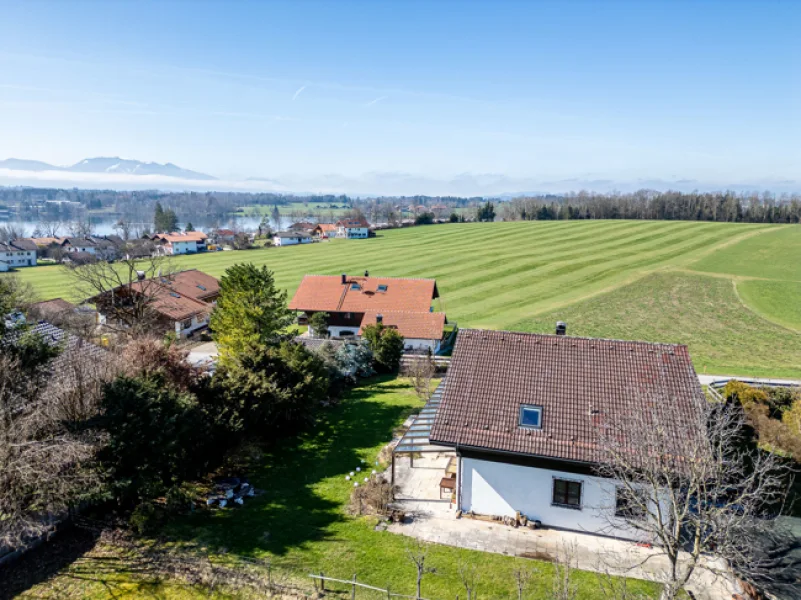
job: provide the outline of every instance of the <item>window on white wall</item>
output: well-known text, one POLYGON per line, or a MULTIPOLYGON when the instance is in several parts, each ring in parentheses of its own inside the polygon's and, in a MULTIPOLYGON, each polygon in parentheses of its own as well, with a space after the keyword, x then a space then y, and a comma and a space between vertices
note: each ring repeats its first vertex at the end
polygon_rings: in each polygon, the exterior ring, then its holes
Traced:
POLYGON ((583 485, 582 481, 553 478, 553 484, 552 505, 574 509, 581 509, 582 489, 583 485))
POLYGON ((534 405, 521 405, 519 415, 519 424, 521 427, 541 429, 542 417, 542 407, 534 405))

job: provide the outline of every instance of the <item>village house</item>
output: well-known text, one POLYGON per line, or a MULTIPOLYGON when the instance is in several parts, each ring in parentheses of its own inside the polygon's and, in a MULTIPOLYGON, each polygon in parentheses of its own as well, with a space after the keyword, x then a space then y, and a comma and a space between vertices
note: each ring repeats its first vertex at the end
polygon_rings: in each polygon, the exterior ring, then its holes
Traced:
POLYGON ((311 232, 314 236, 322 239, 326 239, 337 235, 337 225, 332 223, 318 223, 311 232))
POLYGON ((161 254, 169 255, 179 255, 196 253, 207 250, 207 236, 204 232, 193 231, 189 232, 162 233, 154 234, 149 238, 156 243, 161 254))
POLYGON ((31 240, 21 238, 8 242, 0 243, 0 272, 5 272, 11 269, 19 267, 36 266, 37 262, 37 246, 31 240))
POLYGON ((289 231, 296 231, 306 233, 312 233, 316 227, 314 223, 308 222, 298 222, 291 224, 288 228, 289 231))
POLYGON ((462 513, 516 518, 518 513, 545 526, 642 541, 642 534, 621 518, 629 508, 625 489, 614 480, 596 475, 603 450, 599 432, 605 423, 634 411, 657 410, 657 425, 667 428, 678 442, 689 434, 685 423, 692 422, 705 399, 686 346, 497 331, 463 330, 459 334, 440 401, 429 421, 428 441, 420 426, 412 426, 416 436, 412 441, 401 440, 397 448, 417 451, 453 449, 457 458, 451 481, 456 505, 462 513))
POLYGON ((113 303, 126 302, 126 296, 130 294, 148 295, 148 307, 155 316, 155 327, 159 332, 172 331, 179 337, 188 337, 208 328, 210 316, 220 292, 219 281, 210 275, 194 269, 138 281, 130 285, 120 287, 90 299, 98 308, 98 323, 112 325, 113 303))
POLYGON ((313 243, 313 239, 310 233, 301 231, 286 231, 282 232, 278 232, 273 235, 273 243, 277 246, 284 246, 313 243))
POLYGON ((369 223, 363 218, 361 219, 345 219, 341 220, 336 223, 337 231, 337 237, 352 239, 366 239, 369 235, 369 223))
POLYGON ((365 272, 365 276, 333 276, 305 275, 288 308, 300 312, 299 320, 304 321, 317 312, 327 312, 329 334, 333 337, 360 337, 364 327, 371 324, 380 323, 387 327, 395 328, 404 337, 406 350, 430 350, 433 354, 439 349, 447 321, 444 313, 432 311, 432 302, 440 296, 434 279, 417 279, 374 277, 365 272))

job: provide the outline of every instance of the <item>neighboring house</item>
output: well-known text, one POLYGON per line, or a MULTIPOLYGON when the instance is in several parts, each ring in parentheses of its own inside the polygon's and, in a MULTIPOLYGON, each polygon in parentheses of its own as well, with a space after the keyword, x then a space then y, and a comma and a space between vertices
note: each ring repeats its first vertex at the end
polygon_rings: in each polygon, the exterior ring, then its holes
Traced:
POLYGON ((7 272, 9 269, 9 264, 4 260, 0 260, 0 272, 7 272))
POLYGON ((84 315, 94 321, 94 318, 89 316, 91 312, 86 306, 84 310, 61 298, 34 303, 29 306, 27 311, 29 318, 39 321, 46 321, 56 325, 68 322, 69 320, 78 316, 84 315))
POLYGON ((146 294, 150 297, 149 308, 156 314, 157 329, 171 331, 180 337, 187 337, 208 327, 210 316, 220 292, 219 281, 213 277, 198 270, 188 270, 164 276, 141 280, 89 299, 98 306, 99 324, 110 324, 111 302, 125 302, 128 294, 146 294))
POLYGON ((289 309, 301 312, 307 318, 318 312, 328 312, 328 330, 332 337, 359 337, 364 326, 382 321, 385 326, 396 328, 404 338, 407 349, 430 349, 435 353, 439 348, 446 320, 445 314, 433 312, 431 306, 433 300, 439 297, 435 280, 374 277, 366 273, 364 277, 307 275, 303 279, 289 305, 289 309))
MULTIPOLYGON (((112 261, 117 259, 123 243, 120 237, 118 242, 110 237, 104 237, 90 236, 86 239, 92 241, 95 245, 95 254, 100 260, 112 261)), ((118 236, 114 236, 114 238, 118 238, 118 236)))
POLYGON ((346 219, 338 221, 336 224, 337 230, 337 237, 340 237, 350 239, 366 239, 369 235, 369 223, 363 219, 346 219))
MULTIPOLYGON (((465 513, 514 517, 518 512, 549 527, 596 533, 641 541, 643 536, 618 516, 626 507, 626 494, 616 481, 595 475, 602 452, 599 433, 605 422, 638 410, 658 411, 657 422, 675 437, 678 450, 705 399, 686 346, 494 331, 463 330, 459 333, 441 399, 430 434, 430 444, 455 448, 457 459, 456 504, 465 513)), ((634 455, 643 449, 631 448, 634 455)))
POLYGON ((312 233, 315 237, 322 238, 326 238, 333 237, 337 235, 337 225, 332 223, 321 223, 316 225, 312 231, 312 233))
POLYGON ((229 244, 233 242, 236 236, 236 232, 230 229, 218 229, 213 232, 213 238, 217 244, 229 244))
POLYGON ((97 254, 98 249, 97 244, 91 237, 68 237, 63 240, 61 244, 62 249, 67 253, 81 253, 88 254, 93 256, 97 254))
POLYGON ((20 238, 6 243, 0 242, 0 262, 4 263, 0 267, 0 271, 7 271, 14 268, 32 266, 36 266, 37 262, 37 247, 35 243, 29 239, 20 238))
POLYGON ((397 329, 404 338, 404 350, 429 350, 433 354, 439 350, 444 334, 444 327, 447 322, 445 314, 440 312, 426 312, 384 311, 378 312, 373 310, 365 313, 361 323, 358 335, 362 336, 363 328, 369 325, 380 323, 387 327, 397 329))
POLYGON ((178 255, 195 253, 207 250, 207 235, 202 232, 175 232, 177 233, 158 234, 154 234, 149 238, 159 245, 162 254, 171 255, 178 255))
POLYGON ((309 233, 296 231, 287 231, 283 232, 274 233, 273 240, 274 245, 279 246, 284 246, 302 244, 312 243, 313 239, 309 233))
POLYGON ((316 227, 314 223, 308 222, 296 222, 289 226, 288 229, 290 231, 297 231, 307 233, 311 233, 316 227))

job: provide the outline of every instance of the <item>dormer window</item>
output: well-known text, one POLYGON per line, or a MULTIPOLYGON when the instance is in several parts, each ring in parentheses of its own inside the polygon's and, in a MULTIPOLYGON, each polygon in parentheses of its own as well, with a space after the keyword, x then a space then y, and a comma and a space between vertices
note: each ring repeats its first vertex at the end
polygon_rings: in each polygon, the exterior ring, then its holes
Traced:
POLYGON ((519 427, 540 429, 542 420, 542 407, 535 405, 520 405, 519 420, 519 427))

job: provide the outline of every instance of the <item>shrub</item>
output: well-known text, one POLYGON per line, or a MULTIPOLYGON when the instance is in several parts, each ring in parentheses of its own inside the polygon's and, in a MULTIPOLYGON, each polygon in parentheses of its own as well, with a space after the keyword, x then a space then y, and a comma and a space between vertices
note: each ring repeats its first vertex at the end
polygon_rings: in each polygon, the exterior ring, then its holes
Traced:
POLYGON ((372 351, 377 370, 388 373, 397 372, 403 352, 404 343, 404 339, 396 329, 387 327, 380 323, 372 325, 369 325, 363 328, 363 338, 366 339, 372 351))

